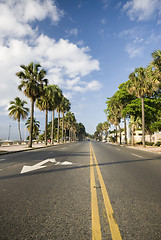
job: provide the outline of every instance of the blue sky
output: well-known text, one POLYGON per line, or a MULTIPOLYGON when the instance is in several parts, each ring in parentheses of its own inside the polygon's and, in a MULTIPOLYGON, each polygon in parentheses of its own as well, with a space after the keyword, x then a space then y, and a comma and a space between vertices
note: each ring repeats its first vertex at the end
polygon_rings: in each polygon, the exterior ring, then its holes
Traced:
MULTIPOLYGON (((16 89, 20 81, 14 74, 20 70, 20 64, 28 65, 31 61, 38 62, 47 70, 47 76, 50 84, 57 84, 62 89, 64 94, 70 101, 72 106, 71 111, 75 113, 77 122, 82 122, 85 126, 87 132, 94 133, 98 123, 106 121, 106 116, 104 112, 106 106, 105 102, 107 97, 111 97, 117 90, 120 83, 127 81, 130 73, 137 67, 141 66, 146 67, 152 59, 151 54, 154 50, 161 49, 161 0, 132 0, 126 1, 104 0, 0 0, 0 70, 1 74, 0 103, 0 138, 8 138, 9 126, 11 124, 11 138, 18 138, 17 127, 17 122, 8 117, 8 110, 9 102, 17 96, 26 99, 24 95, 16 89)), ((42 131, 44 128, 44 113, 35 108, 35 118, 40 121, 42 131)), ((28 133, 25 133, 24 121, 21 125, 23 138, 28 133)), ((52 115, 49 112, 49 121, 52 115)), ((27 100, 30 107, 30 103, 28 98, 27 100)))

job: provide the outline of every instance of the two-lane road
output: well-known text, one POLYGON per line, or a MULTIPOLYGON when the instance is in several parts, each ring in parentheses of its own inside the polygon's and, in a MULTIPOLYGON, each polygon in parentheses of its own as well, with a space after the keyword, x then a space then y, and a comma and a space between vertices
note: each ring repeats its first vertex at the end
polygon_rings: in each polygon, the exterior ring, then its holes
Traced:
POLYGON ((161 156, 154 154, 113 145, 88 141, 63 145, 59 145, 49 148, 5 155, 0 155, 0 190, 1 194, 0 201, 0 239, 4 240, 17 239, 25 240, 32 239, 36 240, 73 239, 113 239, 117 240, 122 239, 146 240, 161 239, 161 156), (23 172, 24 166, 27 166, 28 172, 23 172))

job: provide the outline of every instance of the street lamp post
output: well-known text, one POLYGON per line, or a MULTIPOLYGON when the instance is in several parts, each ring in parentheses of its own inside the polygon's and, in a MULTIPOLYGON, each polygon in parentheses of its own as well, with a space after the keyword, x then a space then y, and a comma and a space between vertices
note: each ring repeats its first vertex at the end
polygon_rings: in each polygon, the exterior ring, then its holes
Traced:
POLYGON ((11 125, 9 125, 9 129, 8 140, 10 140, 10 133, 11 125))

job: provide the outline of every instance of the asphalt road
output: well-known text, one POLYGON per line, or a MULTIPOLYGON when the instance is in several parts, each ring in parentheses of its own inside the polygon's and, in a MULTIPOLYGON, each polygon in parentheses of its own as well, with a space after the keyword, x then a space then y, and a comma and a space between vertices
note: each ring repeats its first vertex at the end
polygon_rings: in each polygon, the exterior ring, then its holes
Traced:
POLYGON ((0 155, 0 239, 3 240, 53 240, 74 239, 72 240, 101 239, 154 240, 161 239, 161 155, 98 142, 90 142, 86 141, 62 145, 58 145, 50 148, 4 155, 0 155))

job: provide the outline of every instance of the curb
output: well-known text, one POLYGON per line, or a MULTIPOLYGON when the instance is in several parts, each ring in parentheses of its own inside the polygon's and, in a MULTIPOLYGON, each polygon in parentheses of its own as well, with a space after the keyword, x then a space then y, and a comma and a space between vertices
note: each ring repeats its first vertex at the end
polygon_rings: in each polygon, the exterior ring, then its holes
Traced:
POLYGON ((27 151, 38 150, 36 149, 46 148, 53 147, 57 145, 50 145, 48 146, 35 147, 33 148, 23 149, 15 151, 9 151, 3 152, 1 153, 0 151, 0 155, 3 155, 15 153, 27 151))

